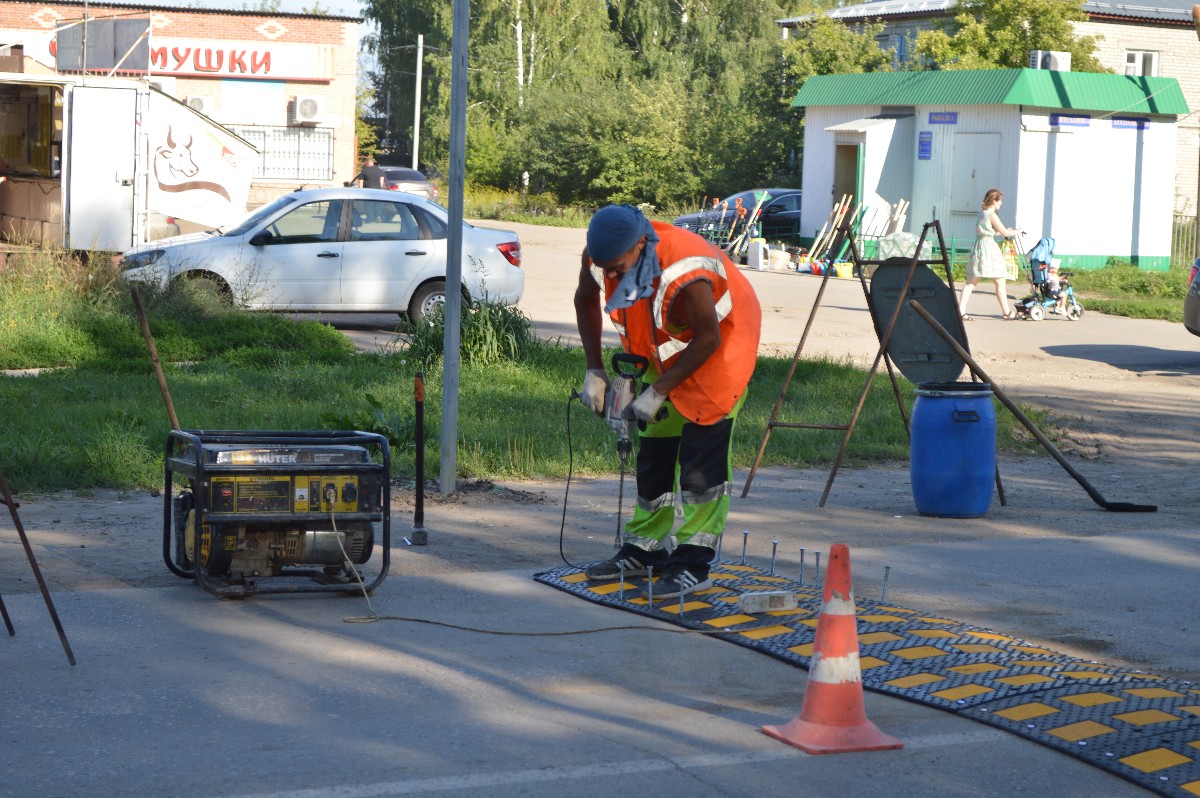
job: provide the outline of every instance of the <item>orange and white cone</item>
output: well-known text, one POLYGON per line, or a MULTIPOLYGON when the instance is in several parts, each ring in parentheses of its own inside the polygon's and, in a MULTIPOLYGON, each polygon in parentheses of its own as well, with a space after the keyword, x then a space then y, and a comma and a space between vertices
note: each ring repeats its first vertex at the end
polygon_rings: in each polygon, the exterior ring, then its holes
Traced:
POLYGON ((821 612, 818 619, 810 671, 801 714, 786 725, 761 727, 764 733, 811 754, 841 753, 903 748, 902 742, 881 732, 865 715, 853 592, 848 547, 840 543, 834 545, 830 552, 821 612))

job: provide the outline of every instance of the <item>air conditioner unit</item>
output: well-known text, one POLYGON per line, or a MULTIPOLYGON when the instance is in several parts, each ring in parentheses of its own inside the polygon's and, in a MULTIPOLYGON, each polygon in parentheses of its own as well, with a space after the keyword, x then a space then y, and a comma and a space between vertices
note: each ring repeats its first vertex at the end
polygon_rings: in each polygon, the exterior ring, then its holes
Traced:
POLYGON ((175 96, 176 88, 176 78, 168 76, 155 76, 148 78, 149 85, 161 92, 170 96, 175 96))
POLYGON ((1071 65, 1071 53, 1058 51, 1034 50, 1030 51, 1029 64, 1029 69, 1042 69, 1054 71, 1070 71, 1071 65))
POLYGON ((1062 71, 1067 72, 1071 71, 1071 53, 1067 52, 1051 51, 1048 53, 1049 59, 1048 69, 1055 71, 1062 71))
POLYGON ((213 96, 193 95, 187 97, 185 103, 192 109, 202 114, 211 115, 215 110, 216 105, 213 96))
POLYGON ((299 95, 295 98, 291 106, 291 121, 292 125, 314 126, 324 121, 326 109, 326 101, 325 97, 299 95))

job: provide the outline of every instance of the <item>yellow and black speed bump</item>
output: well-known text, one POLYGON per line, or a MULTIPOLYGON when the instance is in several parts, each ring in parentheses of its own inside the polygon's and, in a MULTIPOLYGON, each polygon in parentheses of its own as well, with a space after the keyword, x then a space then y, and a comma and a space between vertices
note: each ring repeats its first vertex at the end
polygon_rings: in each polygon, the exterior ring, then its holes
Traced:
MULTIPOLYGON (((1010 636, 894 605, 857 599, 857 624, 863 687, 961 714, 1070 754, 1165 796, 1200 796, 1200 685, 1117 668, 1067 656, 1010 636)), ((577 568, 565 566, 534 575, 536 580, 588 600, 709 633, 807 669, 809 665, 821 603, 821 589, 762 571, 754 566, 720 562, 712 568, 713 587, 679 599, 649 601, 645 578, 593 583, 577 568), (746 592, 785 590, 798 596, 797 609, 756 613, 741 613, 738 598, 746 592)))

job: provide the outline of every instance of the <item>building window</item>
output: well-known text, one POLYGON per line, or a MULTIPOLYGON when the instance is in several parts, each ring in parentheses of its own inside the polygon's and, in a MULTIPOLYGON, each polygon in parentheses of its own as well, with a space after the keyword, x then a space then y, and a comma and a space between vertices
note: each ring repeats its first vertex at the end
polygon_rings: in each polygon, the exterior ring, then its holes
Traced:
POLYGON ((1156 77, 1158 74, 1158 53, 1147 51, 1127 51, 1126 55, 1125 76, 1156 77))
POLYGON ((256 147, 259 153, 254 175, 254 179, 313 181, 329 181, 333 179, 333 130, 329 128, 228 125, 229 129, 256 147))

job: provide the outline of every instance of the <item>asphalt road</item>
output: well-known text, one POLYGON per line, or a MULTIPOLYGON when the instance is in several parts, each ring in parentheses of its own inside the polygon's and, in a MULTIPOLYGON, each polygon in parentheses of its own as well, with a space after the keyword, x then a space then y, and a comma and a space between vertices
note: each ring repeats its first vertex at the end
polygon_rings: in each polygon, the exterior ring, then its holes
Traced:
MULTIPOLYGON (((378 613, 424 621, 345 622, 370 611, 363 598, 268 597, 224 602, 165 572, 158 555, 160 498, 146 495, 23 497, 21 511, 79 663, 68 666, 14 535, 0 524, 0 591, 18 634, 0 642, 0 767, 3 798, 154 796, 333 798, 400 795, 599 796, 635 791, 664 796, 810 795, 815 796, 1137 796, 1147 791, 1074 758, 943 711, 871 693, 864 698, 870 719, 906 745, 899 751, 813 757, 777 743, 758 729, 794 718, 803 702, 805 672, 758 653, 717 640, 628 629, 569 636, 512 634, 661 625, 585 602, 532 581, 531 574, 554 565, 565 486, 558 482, 515 485, 540 500, 464 498, 427 507, 428 547, 393 546, 393 572, 370 600, 378 613), (429 621, 509 633, 484 634, 429 621)), ((1197 340, 1175 325, 1085 315, 1084 321, 1003 322, 992 298, 980 291, 972 301, 969 341, 987 371, 1014 394, 1077 420, 1074 461, 1110 499, 1157 502, 1160 513, 1135 516, 1105 513, 1047 457, 1002 462, 1010 503, 970 522, 917 516, 903 464, 840 473, 827 507, 816 506, 827 473, 773 468, 760 474, 747 500, 735 500, 731 526, 753 530, 748 556, 765 563, 774 537, 784 540, 780 567, 795 568, 798 545, 815 552, 844 539, 854 550, 856 593, 876 596, 885 566, 892 569, 890 601, 1021 636, 1055 650, 1179 678, 1200 675, 1194 592, 1200 565, 1194 400, 1200 373, 1197 340)), ((521 232, 529 284, 522 304, 544 335, 572 338, 571 296, 583 233, 514 225, 521 232)), ((810 353, 870 363, 877 345, 857 281, 831 281, 814 321, 810 353)), ((790 355, 811 312, 819 279, 783 273, 750 273, 765 310, 764 349, 790 355)), ((573 483, 565 517, 566 549, 576 561, 607 556, 615 510, 615 479, 573 483)), ((392 318, 334 319, 364 347, 390 346, 392 318)), ((394 519, 402 531, 409 508, 397 506, 394 519)))

